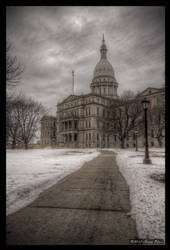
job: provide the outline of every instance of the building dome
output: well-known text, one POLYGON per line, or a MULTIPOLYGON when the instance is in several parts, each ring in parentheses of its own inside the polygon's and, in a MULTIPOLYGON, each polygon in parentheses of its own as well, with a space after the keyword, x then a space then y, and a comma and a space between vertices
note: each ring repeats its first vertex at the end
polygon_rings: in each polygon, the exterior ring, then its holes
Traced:
POLYGON ((98 82, 96 81, 104 80, 101 78, 107 78, 109 82, 110 81, 116 82, 116 81, 113 68, 109 61, 107 59, 103 58, 101 58, 99 62, 97 64, 94 70, 93 77, 93 81, 98 82))
POLYGON ((100 50, 101 56, 100 60, 97 64, 94 70, 93 75, 93 79, 91 84, 91 88, 93 93, 96 93, 109 97, 117 96, 117 90, 118 84, 116 80, 114 70, 107 58, 107 48, 105 44, 104 36, 103 34, 103 39, 102 44, 100 50))

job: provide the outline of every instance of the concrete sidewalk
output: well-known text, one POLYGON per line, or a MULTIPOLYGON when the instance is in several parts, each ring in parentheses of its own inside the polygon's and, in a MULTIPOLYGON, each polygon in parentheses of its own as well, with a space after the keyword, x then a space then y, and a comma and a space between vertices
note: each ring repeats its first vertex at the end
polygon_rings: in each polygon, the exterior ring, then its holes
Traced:
POLYGON ((62 179, 56 184, 41 194, 38 199, 28 206, 11 215, 7 216, 7 244, 28 245, 39 244, 43 245, 47 244, 51 245, 64 244, 98 244, 129 244, 129 240, 137 237, 135 222, 127 214, 130 210, 129 192, 128 187, 124 179, 118 169, 113 152, 103 151, 98 157, 89 162, 85 163, 81 169, 62 179))

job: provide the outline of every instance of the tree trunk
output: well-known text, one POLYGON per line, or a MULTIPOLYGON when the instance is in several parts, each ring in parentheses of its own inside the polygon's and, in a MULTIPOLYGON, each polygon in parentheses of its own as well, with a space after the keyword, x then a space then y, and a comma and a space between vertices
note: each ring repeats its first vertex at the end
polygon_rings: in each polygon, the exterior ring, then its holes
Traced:
POLYGON ((158 139, 159 146, 162 147, 162 142, 161 138, 158 137, 157 139, 158 139))
POLYGON ((12 142, 12 149, 15 149, 16 147, 16 141, 14 139, 12 142))
POLYGON ((28 143, 25 143, 25 149, 28 149, 28 143))
POLYGON ((125 140, 123 138, 121 141, 121 148, 123 148, 124 150, 125 146, 125 140))

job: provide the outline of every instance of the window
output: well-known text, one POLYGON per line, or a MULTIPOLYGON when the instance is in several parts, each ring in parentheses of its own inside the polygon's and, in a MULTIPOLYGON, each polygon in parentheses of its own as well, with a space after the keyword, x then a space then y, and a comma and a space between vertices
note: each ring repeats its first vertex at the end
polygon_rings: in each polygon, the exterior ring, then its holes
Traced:
POLYGON ((97 140, 99 140, 99 134, 97 132, 97 140))
POLYGON ((89 120, 89 129, 91 126, 91 122, 89 120))
POLYGON ((97 120, 97 128, 99 128, 99 120, 97 120))
POLYGON ((77 121, 74 121, 75 129, 77 129, 77 121))
POLYGON ((91 134, 89 134, 89 140, 91 140, 91 134))
POLYGON ((99 116, 99 107, 97 107, 97 116, 99 116))
POLYGON ((69 121, 69 129, 73 128, 72 127, 71 121, 69 121))
POLYGON ((77 134, 75 134, 74 137, 74 141, 77 141, 77 134))
POLYGON ((87 119, 86 122, 86 129, 88 127, 87 123, 87 119))

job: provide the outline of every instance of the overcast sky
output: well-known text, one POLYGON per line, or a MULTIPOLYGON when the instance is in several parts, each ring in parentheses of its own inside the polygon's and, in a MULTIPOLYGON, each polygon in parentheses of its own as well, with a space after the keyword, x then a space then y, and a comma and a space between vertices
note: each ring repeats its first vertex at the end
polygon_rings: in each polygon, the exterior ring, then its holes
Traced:
POLYGON ((56 104, 72 93, 72 70, 75 69, 75 94, 89 93, 94 69, 97 63, 100 59, 100 48, 102 40, 102 35, 104 32, 108 53, 108 58, 114 69, 116 78, 119 84, 118 91, 119 96, 125 90, 130 89, 135 92, 143 90, 148 87, 161 87, 164 82, 164 74, 165 40, 164 7, 132 7, 128 6, 112 7, 76 7, 72 6, 68 7, 46 6, 26 6, 22 7, 7 7, 7 35, 13 46, 13 52, 24 66, 25 70, 21 82, 16 89, 21 90, 27 95, 35 98, 50 110, 51 114, 55 115, 56 109, 56 104))

